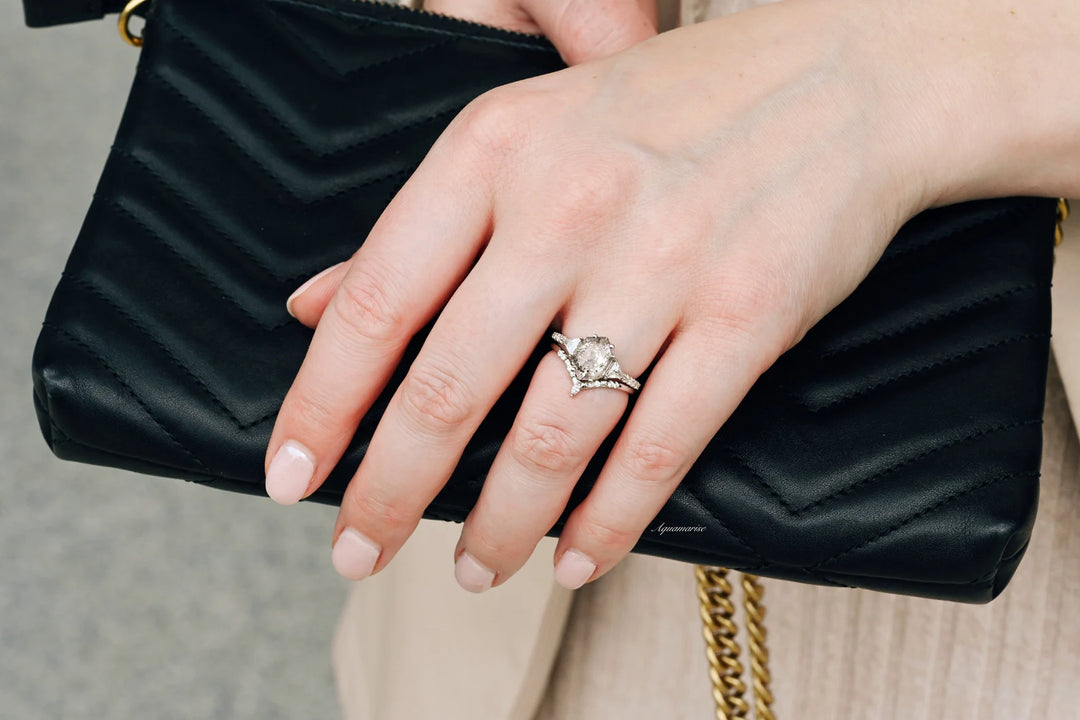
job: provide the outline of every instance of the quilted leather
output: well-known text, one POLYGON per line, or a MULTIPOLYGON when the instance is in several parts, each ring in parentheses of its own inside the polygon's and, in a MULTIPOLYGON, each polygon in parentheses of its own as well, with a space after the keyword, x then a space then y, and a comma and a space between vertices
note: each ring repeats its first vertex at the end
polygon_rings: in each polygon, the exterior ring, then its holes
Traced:
MULTIPOLYGON (((564 67, 548 40, 397 6, 342 0, 153 0, 130 99, 90 209, 47 312, 33 358, 34 400, 43 434, 58 457, 190 480, 226 489, 263 495, 263 457, 276 412, 306 351, 312 333, 285 314, 284 299, 305 278, 352 253, 446 124, 469 100, 492 86, 564 67)), ((796 580, 985 603, 1003 590, 1024 552, 1035 516, 1048 348, 1054 200, 1007 197, 928 210, 907 222, 863 284, 764 374, 691 470, 634 551, 796 580), (697 532, 659 532, 659 525, 700 527, 697 532)), ((531 358, 474 436, 446 487, 427 510, 427 517, 461 521, 472 506, 538 362, 551 346, 541 339, 531 358)), ((386 389, 361 423, 348 453, 312 500, 336 504, 393 392, 431 327, 416 337, 386 389)), ((569 505, 572 509, 589 489, 622 426, 620 422, 588 467, 569 505)))

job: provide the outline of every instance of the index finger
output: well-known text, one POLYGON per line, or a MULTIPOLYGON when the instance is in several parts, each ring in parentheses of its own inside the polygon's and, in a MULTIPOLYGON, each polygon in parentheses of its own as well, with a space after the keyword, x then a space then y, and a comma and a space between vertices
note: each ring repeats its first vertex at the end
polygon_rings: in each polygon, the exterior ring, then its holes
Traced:
POLYGON ((465 275, 491 229, 491 189, 480 162, 463 162, 472 151, 455 137, 453 120, 389 204, 349 263, 348 270, 320 320, 304 360, 279 411, 265 457, 267 494, 281 504, 294 504, 315 490, 339 461, 362 418, 387 383, 413 335, 430 320, 465 275))

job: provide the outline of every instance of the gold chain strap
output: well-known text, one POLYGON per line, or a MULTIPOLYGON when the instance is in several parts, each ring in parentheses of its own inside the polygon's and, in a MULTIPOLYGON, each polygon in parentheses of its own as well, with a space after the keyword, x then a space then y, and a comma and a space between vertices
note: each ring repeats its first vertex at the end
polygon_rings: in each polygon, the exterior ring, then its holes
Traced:
POLYGON ((1062 225, 1069 216, 1070 210, 1069 201, 1065 198, 1059 198, 1057 209, 1057 223, 1055 231, 1055 246, 1059 246, 1063 240, 1063 229, 1062 225))
MULTIPOLYGON (((740 660, 741 648, 736 638, 738 628, 734 619, 735 607, 731 600, 732 586, 727 577, 728 570, 722 567, 695 565, 702 624, 717 720, 730 720, 749 717, 749 707, 744 697, 746 686, 742 679, 743 666, 740 660)), ((771 677, 768 667, 768 655, 764 622, 765 610, 762 600, 764 590, 757 576, 741 573, 749 650, 755 715, 758 720, 776 720, 770 707, 774 698, 769 688, 771 677)))

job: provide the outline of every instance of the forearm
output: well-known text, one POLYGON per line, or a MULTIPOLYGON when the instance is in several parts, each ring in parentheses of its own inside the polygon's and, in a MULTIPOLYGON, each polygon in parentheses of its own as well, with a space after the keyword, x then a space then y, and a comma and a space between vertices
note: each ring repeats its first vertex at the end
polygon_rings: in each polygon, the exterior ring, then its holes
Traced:
POLYGON ((878 19, 863 50, 875 58, 876 70, 897 101, 894 111, 906 118, 898 124, 896 149, 911 153, 928 182, 927 199, 932 206, 979 197, 1019 194, 1080 197, 1080 3, 1069 0, 858 0, 867 22, 878 19))

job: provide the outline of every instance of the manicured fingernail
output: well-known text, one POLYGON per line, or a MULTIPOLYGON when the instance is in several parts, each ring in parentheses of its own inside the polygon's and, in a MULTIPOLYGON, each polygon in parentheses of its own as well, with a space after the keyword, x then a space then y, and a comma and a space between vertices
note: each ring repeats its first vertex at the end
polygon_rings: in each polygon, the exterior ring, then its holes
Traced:
POLYGON ((292 307, 295 300, 302 294, 312 285, 321 278, 344 263, 343 261, 326 268, 306 281, 290 295, 286 302, 286 308, 290 315, 296 318, 292 307))
POLYGON ((556 565, 554 573, 556 581, 561 585, 572 590, 580 588, 591 576, 596 569, 596 564, 585 555, 577 550, 571 549, 565 552, 556 565))
POLYGON ((315 471, 315 458, 311 451, 295 440, 286 440, 275 454, 268 469, 266 477, 266 492, 272 499, 280 504, 287 505, 295 504, 304 497, 311 482, 315 471))
POLYGON ((481 564, 466 551, 461 554, 455 564, 455 577, 460 586, 471 592, 478 593, 485 591, 491 587, 495 573, 481 564))
POLYGON ((381 553, 381 547, 369 538, 351 527, 347 527, 340 534, 332 549, 331 558, 333 564, 338 573, 350 580, 361 580, 371 575, 381 553))

